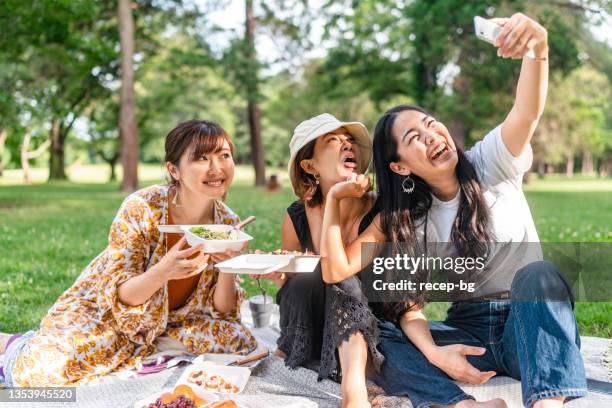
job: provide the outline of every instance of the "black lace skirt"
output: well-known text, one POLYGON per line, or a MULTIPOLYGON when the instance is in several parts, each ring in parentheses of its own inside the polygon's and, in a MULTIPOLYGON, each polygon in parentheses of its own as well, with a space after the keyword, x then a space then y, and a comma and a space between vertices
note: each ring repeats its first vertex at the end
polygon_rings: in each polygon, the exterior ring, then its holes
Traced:
POLYGON ((376 347, 378 343, 378 333, 377 320, 371 311, 361 289, 361 282, 356 276, 334 285, 328 285, 323 282, 320 267, 311 274, 298 274, 288 280, 278 293, 276 300, 280 307, 280 324, 281 334, 277 342, 278 348, 286 354, 285 362, 289 367, 308 366, 318 363, 319 380, 329 378, 335 381, 341 381, 341 373, 337 348, 354 333, 361 332, 368 345, 368 357, 370 366, 377 371, 382 363, 383 357, 376 347))

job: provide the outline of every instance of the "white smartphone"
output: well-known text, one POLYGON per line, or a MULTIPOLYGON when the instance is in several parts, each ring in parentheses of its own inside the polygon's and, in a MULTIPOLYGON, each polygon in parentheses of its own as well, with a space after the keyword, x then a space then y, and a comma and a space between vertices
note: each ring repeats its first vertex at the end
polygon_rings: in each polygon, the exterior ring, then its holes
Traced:
MULTIPOLYGON (((483 18, 479 16, 474 16, 474 25, 475 33, 478 38, 491 44, 494 44, 495 40, 502 30, 502 27, 491 21, 483 18)), ((525 55, 529 58, 534 59, 535 57, 533 50, 529 50, 525 55)))
POLYGON ((474 16, 474 23, 475 33, 478 38, 487 42, 494 45, 494 41, 502 30, 502 27, 498 25, 493 22, 483 18, 479 16, 474 16))

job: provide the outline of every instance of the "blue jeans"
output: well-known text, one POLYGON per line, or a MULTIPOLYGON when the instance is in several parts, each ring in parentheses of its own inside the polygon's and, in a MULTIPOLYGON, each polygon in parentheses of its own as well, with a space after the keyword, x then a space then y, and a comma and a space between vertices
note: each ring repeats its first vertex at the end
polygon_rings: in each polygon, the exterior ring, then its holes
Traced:
MULTIPOLYGON (((556 267, 549 262, 534 262, 518 271, 513 281, 509 300, 458 302, 451 304, 445 322, 430 322, 431 332, 436 345, 463 344, 487 348, 483 356, 468 356, 468 361, 481 371, 495 371, 498 375, 509 376, 521 381, 523 405, 529 407, 538 400, 554 397, 565 396, 568 400, 586 395, 587 389, 584 365, 580 351, 580 339, 574 314, 571 293, 556 267), (551 282, 558 292, 562 290, 568 295, 566 301, 542 301, 541 294, 551 288, 551 282)), ((428 407, 435 404, 450 405, 472 397, 463 392, 448 375, 428 361, 425 357, 410 341, 396 324, 382 320, 379 349, 386 358, 376 381, 391 395, 400 395, 409 397, 416 408, 428 407)))

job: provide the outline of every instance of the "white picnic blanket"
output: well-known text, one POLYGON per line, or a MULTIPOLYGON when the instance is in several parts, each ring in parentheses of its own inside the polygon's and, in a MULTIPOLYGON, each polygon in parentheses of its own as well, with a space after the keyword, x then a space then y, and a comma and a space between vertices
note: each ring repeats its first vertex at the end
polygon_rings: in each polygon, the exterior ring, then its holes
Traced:
MULTIPOLYGON (((233 399, 246 408, 283 407, 291 408, 340 407, 340 385, 328 380, 317 382, 317 372, 303 368, 292 370, 288 369, 280 358, 271 356, 254 368, 245 390, 233 399)), ((109 376, 92 384, 82 386, 77 389, 77 403, 0 403, 2 407, 28 408, 33 407, 45 407, 114 408, 118 407, 129 408, 133 407, 135 402, 153 394, 163 388, 173 387, 183 371, 184 365, 165 370, 161 372, 141 377, 129 378, 118 376, 109 376)), ((612 340, 606 339, 583 337, 582 348, 588 377, 605 381, 612 381, 612 371, 605 367, 604 359, 609 367, 612 350, 612 340)), ((520 382, 507 377, 496 377, 483 386, 462 385, 463 389, 480 400, 503 397, 509 407, 522 407, 520 382)), ((261 346, 274 350, 279 333, 277 308, 270 327, 256 329, 252 329, 261 346)), ((565 407, 574 408, 612 407, 612 397, 596 393, 590 393, 588 397, 572 401, 565 407)), ((408 408, 412 406, 406 398, 378 397, 384 408, 404 407, 408 408)), ((246 302, 242 308, 243 321, 250 327, 252 320, 250 311, 246 302)))

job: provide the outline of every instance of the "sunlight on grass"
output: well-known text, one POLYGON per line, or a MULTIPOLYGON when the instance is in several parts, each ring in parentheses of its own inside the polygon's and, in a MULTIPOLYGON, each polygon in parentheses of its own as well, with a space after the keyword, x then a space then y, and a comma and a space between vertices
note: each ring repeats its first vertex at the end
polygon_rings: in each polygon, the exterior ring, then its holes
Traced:
MULTIPOLYGON (((110 175, 109 165, 99 164, 89 165, 75 165, 67 167, 67 174, 70 182, 81 183, 96 184, 108 183, 110 175)), ((146 164, 139 164, 139 179, 141 183, 148 184, 156 183, 165 181, 166 173, 165 169, 162 165, 146 164)), ((4 176, 0 178, 0 185, 23 185, 23 171, 20 169, 10 169, 4 171, 4 176)), ((236 165, 234 180, 236 182, 254 183, 254 172, 252 166, 246 165, 236 165)), ((36 184, 45 183, 48 178, 48 168, 31 168, 31 183, 36 184)), ((287 173, 286 169, 270 168, 266 168, 267 174, 277 174, 280 179, 288 183, 287 173)), ((122 176, 122 168, 119 164, 117 167, 117 176, 120 180, 122 176)))

